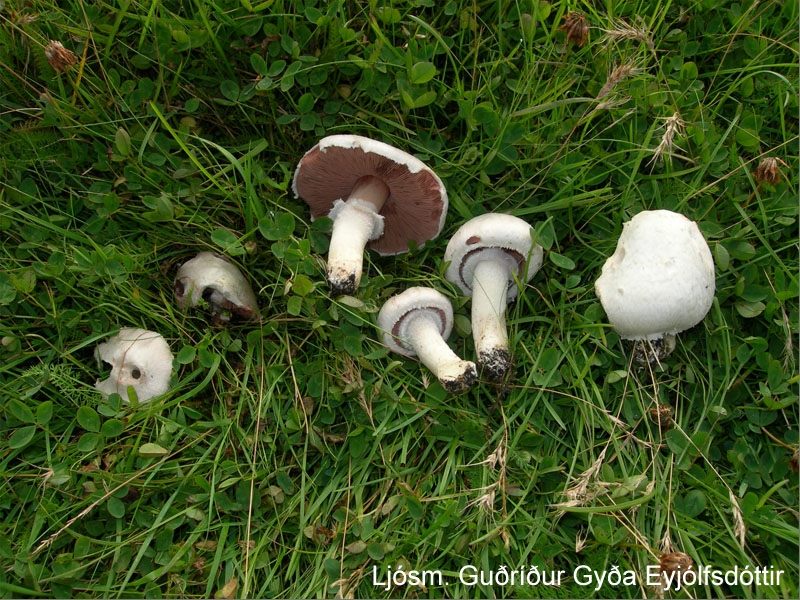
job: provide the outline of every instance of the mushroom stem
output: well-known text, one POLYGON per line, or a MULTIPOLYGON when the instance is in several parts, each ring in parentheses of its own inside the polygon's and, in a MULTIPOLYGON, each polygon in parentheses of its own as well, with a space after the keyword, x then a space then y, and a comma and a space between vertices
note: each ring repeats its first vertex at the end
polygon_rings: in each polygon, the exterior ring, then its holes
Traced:
POLYGON ((468 389, 474 384, 476 377, 475 366, 472 362, 463 360, 457 356, 447 344, 440 333, 439 324, 431 317, 422 313, 414 316, 408 324, 406 333, 407 337, 406 343, 413 348, 419 359, 437 378, 448 392, 459 393, 468 389))
POLYGON ((383 232, 383 218, 379 213, 390 193, 389 189, 383 181, 373 176, 365 176, 358 180, 346 201, 337 201, 329 216, 334 220, 328 256, 327 279, 335 295, 354 294, 359 285, 362 273, 364 253, 367 242, 381 236, 383 232))
POLYGON ((374 176, 368 175, 362 177, 357 181, 349 195, 348 200, 358 199, 373 206, 374 212, 379 213, 390 194, 390 190, 383 180, 374 176))
POLYGON ((504 264, 493 261, 487 260, 477 262, 474 268, 472 306, 471 310, 473 334, 478 366, 493 381, 501 381, 510 367, 509 345, 505 319, 508 286, 511 276, 504 264))

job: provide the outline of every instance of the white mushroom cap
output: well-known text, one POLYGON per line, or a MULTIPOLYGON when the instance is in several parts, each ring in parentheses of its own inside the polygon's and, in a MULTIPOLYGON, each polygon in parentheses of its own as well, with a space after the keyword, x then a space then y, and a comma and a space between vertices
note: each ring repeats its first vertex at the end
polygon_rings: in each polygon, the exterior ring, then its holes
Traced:
POLYGON ((177 272, 174 284, 174 297, 179 307, 183 309, 188 305, 195 308, 202 299, 209 303, 214 320, 228 321, 230 312, 244 319, 250 319, 258 316, 257 299, 249 283, 239 269, 226 258, 211 252, 205 251, 183 264, 177 272))
POLYGON ((165 339, 156 332, 135 328, 123 328, 117 335, 98 345, 95 351, 95 358, 111 366, 112 370, 108 379, 96 382, 95 387, 105 395, 117 393, 124 399, 128 399, 128 388, 133 387, 139 402, 146 402, 166 392, 169 388, 172 369, 173 356, 165 339))
POLYGON ((525 221, 515 216, 498 213, 487 213, 471 219, 461 226, 450 240, 446 249, 444 259, 450 263, 445 275, 448 280, 457 284, 464 294, 469 296, 473 294, 473 282, 475 267, 480 261, 489 260, 497 263, 500 268, 504 267, 509 272, 507 295, 507 301, 511 301, 518 294, 514 276, 522 283, 529 281, 541 267, 543 258, 543 248, 533 243, 531 226, 525 221))
POLYGON ((440 336, 446 340, 450 335, 454 324, 454 316, 451 302, 445 295, 433 289, 422 287, 412 287, 401 293, 392 297, 383 305, 377 319, 384 344, 396 353, 410 357, 418 356, 416 350, 409 341, 411 337, 408 332, 408 327, 411 322, 408 316, 419 317, 424 312, 426 318, 430 318, 436 325, 440 336))
POLYGON ((450 335, 453 325, 453 313, 452 306, 448 298, 436 290, 422 287, 412 287, 388 300, 381 309, 377 318, 378 326, 382 333, 383 342, 392 350, 404 356, 417 356, 437 377, 444 388, 450 392, 457 393, 465 391, 474 385, 477 379, 476 364, 461 359, 450 349, 445 340, 450 335))
POLYGON ((608 258, 595 285, 595 290, 612 325, 622 339, 639 340, 656 340, 691 328, 703 319, 712 305, 715 292, 715 270, 711 252, 696 223, 680 214, 665 210, 642 211, 624 225, 614 254, 608 258))

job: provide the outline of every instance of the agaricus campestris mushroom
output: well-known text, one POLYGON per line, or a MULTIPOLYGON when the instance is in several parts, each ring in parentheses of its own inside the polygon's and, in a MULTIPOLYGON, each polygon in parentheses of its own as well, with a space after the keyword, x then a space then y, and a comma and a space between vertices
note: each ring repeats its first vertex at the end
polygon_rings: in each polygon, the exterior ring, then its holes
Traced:
POLYGON ((356 135, 333 135, 324 138, 301 158, 294 175, 293 188, 296 197, 302 197, 310 207, 312 219, 328 215, 334 221, 328 256, 327 278, 333 294, 354 294, 360 282, 366 245, 383 256, 407 252, 410 241, 420 245, 438 235, 443 226, 448 206, 446 190, 438 176, 420 160, 387 144, 356 135))
MULTIPOLYGON (((614 254, 607 259, 595 284, 595 291, 612 325, 622 339, 642 341, 644 347, 652 346, 657 360, 674 348, 674 335, 694 326, 703 319, 712 305, 715 292, 715 272, 713 258, 706 242, 696 223, 680 214, 666 210, 642 211, 624 225, 614 254)), ((652 359, 646 351, 640 358, 652 359)))
POLYGON ((454 353, 445 341, 452 331, 453 323, 453 313, 452 306, 448 298, 438 291, 423 287, 412 287, 388 300, 381 309, 377 319, 384 343, 392 350, 404 356, 418 356, 421 362, 430 369, 447 391, 453 393, 461 393, 472 387, 478 378, 475 363, 463 360, 454 353))
POLYGON ((227 259, 211 252, 205 251, 185 263, 179 268, 174 283, 174 297, 179 307, 183 309, 189 306, 195 307, 202 299, 208 303, 212 317, 217 322, 228 322, 233 315, 243 319, 252 319, 258 317, 257 301, 254 292, 246 279, 239 269, 227 259))
POLYGON ((445 253, 445 261, 449 262, 445 275, 448 280, 458 285, 465 295, 472 295, 472 327, 478 366, 487 379, 498 382, 503 380, 511 365, 511 359, 505 320, 506 304, 516 297, 518 291, 517 284, 526 284, 541 267, 543 255, 543 248, 533 242, 531 225, 521 219, 510 215, 495 213, 488 213, 469 220, 459 228, 448 244, 445 253))
POLYGON ((169 388, 172 369, 173 356, 165 339, 156 332, 135 328, 122 328, 117 335, 98 345, 95 351, 95 358, 110 365, 112 369, 109 377, 105 380, 96 382, 95 387, 105 395, 116 393, 127 401, 129 387, 134 388, 138 402, 146 402, 166 392, 169 388))

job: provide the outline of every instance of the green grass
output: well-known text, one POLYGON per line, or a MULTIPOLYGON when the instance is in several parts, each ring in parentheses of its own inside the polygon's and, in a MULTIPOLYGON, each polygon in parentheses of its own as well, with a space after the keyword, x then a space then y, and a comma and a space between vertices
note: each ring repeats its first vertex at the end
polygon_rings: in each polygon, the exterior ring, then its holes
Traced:
POLYGON ((657 597, 645 577, 663 552, 676 551, 720 570, 763 566, 785 571, 779 585, 701 585, 666 597, 797 597, 798 585, 798 430, 798 207, 797 3, 639 2, 576 3, 514 2, 138 2, 7 2, 0 2, 0 596, 11 597, 657 597), (546 263, 507 312, 516 371, 504 387, 481 383, 465 396, 449 397, 420 363, 387 353, 374 321, 385 299, 411 285, 433 286, 451 296, 459 319, 450 346, 470 359, 469 303, 443 276, 446 241, 465 220, 488 211, 510 212, 532 223, 546 263), (311 219, 289 188, 296 162, 321 136, 351 131, 415 152, 445 181, 451 201, 444 232, 426 247, 395 257, 368 256, 358 298, 329 298, 323 274, 330 221, 311 219), (717 295, 704 322, 679 336, 677 348, 656 372, 630 368, 629 350, 608 325, 592 285, 626 221, 643 209, 677 210, 699 223, 716 261, 717 295), (161 400, 137 406, 100 396, 92 385, 103 376, 92 355, 97 344, 127 325, 160 331, 176 354, 174 386, 161 400), (172 281, 179 263, 205 249, 225 254, 244 270, 259 295, 261 322, 214 327, 200 310, 183 314, 172 302, 172 281), (466 584, 457 575, 466 564, 490 574, 501 568, 566 572, 559 586, 466 584), (441 571, 446 585, 373 586, 373 569, 441 571), (608 572, 613 566, 636 575, 631 585, 589 584, 572 576, 578 566, 608 572), (585 47, 571 45, 559 27, 570 9, 584 13, 591 27, 585 47), (52 38, 74 52, 79 62, 59 75, 49 64, 43 50, 52 38), (759 181, 756 167, 768 156, 779 160, 777 183, 759 181), (649 417, 656 404, 671 406, 674 422, 668 431, 649 417), (660 157, 669 116, 685 123, 660 157))

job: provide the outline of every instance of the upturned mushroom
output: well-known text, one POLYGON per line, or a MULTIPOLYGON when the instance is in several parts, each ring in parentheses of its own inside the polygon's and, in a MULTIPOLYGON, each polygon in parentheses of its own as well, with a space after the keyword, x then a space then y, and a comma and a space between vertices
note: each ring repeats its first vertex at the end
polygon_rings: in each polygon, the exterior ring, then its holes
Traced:
POLYGON ((522 219, 506 214, 488 213, 469 220, 459 228, 448 244, 445 253, 445 261, 449 262, 445 275, 448 280, 458 285, 464 294, 472 297, 471 320, 478 366, 483 376, 494 382, 502 382, 511 366, 511 357, 505 319, 506 306, 518 294, 518 285, 527 283, 542 265, 543 248, 533 242, 533 231, 530 225, 522 219))
POLYGON ((412 357, 417 356, 421 362, 433 372, 445 390, 452 393, 461 393, 472 387, 477 381, 476 365, 472 362, 463 360, 454 353, 446 341, 452 331, 453 323, 453 313, 452 306, 448 298, 438 291, 423 287, 412 287, 388 300, 380 310, 377 320, 384 344, 394 351, 402 355, 412 357))
POLYGON ((251 286, 238 268, 226 258, 208 251, 204 251, 182 265, 177 272, 174 284, 174 296, 177 304, 182 310, 188 306, 195 307, 202 301, 207 302, 213 320, 218 323, 230 321, 232 315, 242 319, 258 319, 257 300, 251 286))
POLYGON ((595 284, 595 290, 612 326, 623 340, 634 340, 634 359, 638 362, 651 362, 660 360, 674 348, 676 334, 697 325, 705 316, 712 305, 715 292, 715 269, 710 249, 696 223, 680 214, 666 210, 642 211, 624 225, 614 253, 607 259, 595 284))
POLYGON ((95 387, 105 395, 116 393, 128 400, 128 389, 132 387, 139 402, 146 402, 168 391, 172 370, 173 356, 165 339, 156 332, 135 328, 122 328, 118 334, 99 344, 95 350, 95 357, 99 363, 105 363, 111 366, 110 376, 106 380, 96 382, 95 387))
POLYGON ((365 246, 383 255, 394 255, 408 251, 410 242, 420 246, 438 235, 443 226, 448 206, 447 192, 440 178, 420 160, 387 144, 356 135, 333 135, 324 138, 300 159, 293 180, 294 196, 303 198, 310 207, 312 219, 327 216, 333 220, 327 267, 327 280, 334 295, 355 294, 361 280, 365 246))

